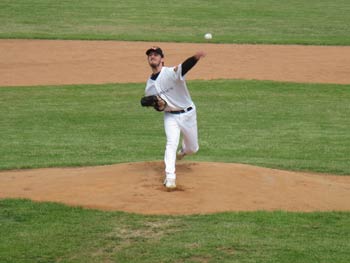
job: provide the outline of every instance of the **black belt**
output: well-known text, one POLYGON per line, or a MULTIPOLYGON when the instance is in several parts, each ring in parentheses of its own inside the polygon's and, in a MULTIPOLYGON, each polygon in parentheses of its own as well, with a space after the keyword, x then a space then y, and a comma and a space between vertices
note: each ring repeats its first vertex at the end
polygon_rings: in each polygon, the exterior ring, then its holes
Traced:
POLYGON ((183 110, 177 111, 169 111, 169 113, 174 114, 179 114, 191 111, 193 108, 194 107, 188 107, 188 108, 183 110))

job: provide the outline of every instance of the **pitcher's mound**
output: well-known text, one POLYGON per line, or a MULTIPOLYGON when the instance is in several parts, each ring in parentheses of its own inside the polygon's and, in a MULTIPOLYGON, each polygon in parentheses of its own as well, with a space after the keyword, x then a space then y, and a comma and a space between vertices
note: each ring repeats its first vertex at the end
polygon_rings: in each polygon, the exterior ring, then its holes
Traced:
POLYGON ((107 210, 118 210, 146 214, 184 214, 207 213, 230 211, 274 210, 299 211, 311 211, 350 210, 350 177, 301 173, 262 168, 247 165, 227 163, 181 162, 177 164, 177 190, 169 192, 162 186, 164 166, 162 162, 146 162, 144 163, 130 163, 106 166, 75 168, 55 168, 0 172, 0 198, 28 198, 39 201, 53 201, 67 204, 107 210))

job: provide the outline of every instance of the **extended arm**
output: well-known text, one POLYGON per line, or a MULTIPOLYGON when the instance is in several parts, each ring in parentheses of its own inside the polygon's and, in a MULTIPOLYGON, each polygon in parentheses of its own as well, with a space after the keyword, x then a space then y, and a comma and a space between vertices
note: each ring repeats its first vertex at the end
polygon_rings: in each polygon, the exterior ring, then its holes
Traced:
POLYGON ((183 77, 196 63, 197 63, 200 58, 205 57, 206 54, 202 51, 199 51, 194 55, 185 60, 182 64, 182 71, 181 73, 183 77))

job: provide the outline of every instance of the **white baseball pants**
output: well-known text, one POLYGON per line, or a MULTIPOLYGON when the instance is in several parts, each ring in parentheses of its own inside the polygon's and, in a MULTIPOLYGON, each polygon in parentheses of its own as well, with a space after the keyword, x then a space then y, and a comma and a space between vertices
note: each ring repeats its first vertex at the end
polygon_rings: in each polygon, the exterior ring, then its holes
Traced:
POLYGON ((183 136, 182 145, 182 151, 187 155, 196 153, 199 150, 198 139, 197 123, 196 110, 194 106, 193 109, 187 112, 178 114, 174 114, 167 112, 164 113, 164 123, 167 142, 166 141, 165 158, 164 156, 166 179, 176 179, 175 167, 176 163, 176 155, 181 132, 183 136))

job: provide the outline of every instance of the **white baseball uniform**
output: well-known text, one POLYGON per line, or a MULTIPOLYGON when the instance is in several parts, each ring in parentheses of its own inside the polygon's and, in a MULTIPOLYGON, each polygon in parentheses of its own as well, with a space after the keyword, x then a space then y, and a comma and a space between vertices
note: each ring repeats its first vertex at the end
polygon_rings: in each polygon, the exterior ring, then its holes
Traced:
POLYGON ((182 152, 186 154, 186 155, 195 153, 199 150, 198 141, 197 123, 196 112, 196 108, 189 93, 184 76, 182 76, 182 66, 181 64, 176 67, 165 67, 163 66, 158 76, 155 80, 149 78, 146 85, 145 92, 145 96, 157 95, 167 102, 164 114, 164 125, 167 140, 164 159, 165 165, 166 179, 176 179, 175 167, 176 161, 176 154, 181 132, 183 136, 182 145, 182 152))

